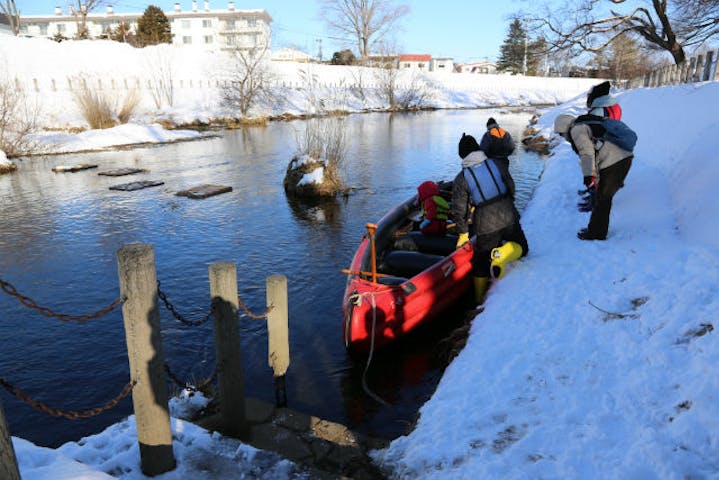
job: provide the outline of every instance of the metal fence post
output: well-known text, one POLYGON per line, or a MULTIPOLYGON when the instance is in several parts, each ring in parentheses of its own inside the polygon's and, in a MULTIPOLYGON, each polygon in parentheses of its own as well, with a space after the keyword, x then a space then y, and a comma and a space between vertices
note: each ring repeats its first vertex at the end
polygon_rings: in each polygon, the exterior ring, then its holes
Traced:
POLYGON ((235 263, 221 262, 209 265, 210 288, 214 321, 214 329, 219 391, 221 402, 222 432, 234 436, 242 436, 247 430, 240 345, 238 305, 237 269, 235 263))
POLYGON ((160 322, 158 306, 158 290, 153 246, 137 243, 124 246, 117 252, 119 280, 121 293, 125 298, 122 308, 126 337, 131 379, 136 381, 132 394, 141 460, 141 470, 145 475, 154 476, 174 469, 176 465, 172 445, 172 437, 168 406, 167 384, 164 373, 164 360, 162 355, 160 322))
POLYGON ((0 403, 0 478, 4 480, 20 480, 19 470, 16 457, 7 426, 1 402, 0 403))

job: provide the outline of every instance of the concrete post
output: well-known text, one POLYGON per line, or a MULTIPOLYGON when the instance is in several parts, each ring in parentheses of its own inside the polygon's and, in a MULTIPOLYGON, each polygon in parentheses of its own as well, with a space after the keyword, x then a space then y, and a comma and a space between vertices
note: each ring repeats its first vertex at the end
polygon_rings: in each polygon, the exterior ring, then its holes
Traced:
POLYGON ((20 480, 19 467, 18 469, 17 460, 7 426, 2 405, 0 402, 0 479, 7 480, 20 480))
POLYGON ((281 275, 273 275, 268 277, 266 282, 267 286, 267 306, 272 308, 268 313, 268 339, 269 365, 272 367, 275 377, 279 377, 284 376, 290 364, 289 343, 288 318, 287 283, 286 277, 281 275))
POLYGON ((714 56, 713 58, 714 52, 710 50, 707 54, 706 61, 702 75, 701 81, 706 81, 710 80, 711 76, 711 70, 714 60, 714 56))
POLYGON ((704 59, 703 55, 698 55, 697 58, 694 71, 692 76, 693 76, 692 80, 695 82, 699 82, 702 81, 702 74, 704 63, 704 59))
POLYGON ((166 379, 164 373, 164 360, 162 354, 157 282, 153 246, 138 243, 126 245, 118 251, 118 269, 121 294, 126 298, 122 308, 125 328, 131 378, 137 382, 133 389, 132 395, 140 450, 142 472, 149 476, 154 476, 174 469, 176 464, 173 452, 166 379))
POLYGON ((210 286, 214 324, 216 358, 218 375, 219 393, 221 399, 222 433, 234 436, 242 436, 247 430, 241 358, 239 326, 237 274, 236 265, 232 263, 223 262, 211 264, 209 268, 210 286))
POLYGON ((718 49, 714 66, 714 71, 713 75, 711 79, 715 81, 719 79, 719 51, 718 49))

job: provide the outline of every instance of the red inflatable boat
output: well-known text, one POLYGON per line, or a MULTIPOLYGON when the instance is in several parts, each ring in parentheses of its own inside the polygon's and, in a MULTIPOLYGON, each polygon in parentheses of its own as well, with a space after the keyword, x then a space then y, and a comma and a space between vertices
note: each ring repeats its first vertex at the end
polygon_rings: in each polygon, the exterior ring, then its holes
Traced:
MULTIPOLYGON (((449 234, 441 237, 428 236, 416 231, 411 231, 412 222, 420 213, 414 196, 387 213, 377 224, 367 224, 368 233, 363 237, 348 270, 343 271, 349 275, 344 296, 343 311, 344 315, 343 328, 345 346, 352 352, 362 354, 385 346, 442 313, 467 291, 472 281, 471 269, 472 247, 470 243, 459 249, 455 249, 457 237, 449 234)), ((451 187, 443 184, 443 195, 449 195, 446 189, 451 187)))

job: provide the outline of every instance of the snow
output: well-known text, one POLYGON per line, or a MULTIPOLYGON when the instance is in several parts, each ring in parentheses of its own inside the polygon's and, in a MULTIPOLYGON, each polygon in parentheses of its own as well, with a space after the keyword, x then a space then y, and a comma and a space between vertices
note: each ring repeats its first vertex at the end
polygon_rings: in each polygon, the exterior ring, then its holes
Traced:
POLYGON ((314 184, 321 185, 323 180, 324 174, 324 167, 319 167, 306 174, 304 174, 297 184, 298 186, 303 185, 314 184))
MULTIPOLYGON (((511 266, 506 276, 491 287, 482 313, 474 320, 466 347, 447 368, 432 398, 423 406, 415 429, 372 456, 394 479, 559 478, 718 478, 719 470, 719 385, 716 374, 719 352, 713 324, 719 304, 719 225, 715 220, 719 199, 711 187, 719 174, 717 120, 711 106, 719 104, 719 82, 618 92, 626 122, 640 135, 634 162, 623 189, 615 196, 607 241, 582 243, 574 235, 589 219, 575 208, 582 177, 571 146, 557 138, 539 184, 521 219, 530 244, 530 255, 511 266)), ((142 478, 134 421, 131 417, 96 435, 50 450, 13 437, 23 480, 142 478)), ((584 93, 594 80, 455 75, 427 76, 432 103, 442 107, 567 102, 544 111, 537 127, 549 138, 556 114, 583 112, 584 93)), ((295 465, 271 454, 206 431, 184 420, 190 399, 184 398, 172 407, 173 448, 178 462, 177 469, 155 478, 301 478, 295 465)), ((22 82, 35 77, 45 86, 51 78, 70 74, 70 69, 93 69, 97 73, 139 72, 135 50, 99 42, 41 43, 11 37, 0 40, 0 54, 22 82)), ((112 145, 192 137, 196 132, 164 131, 148 107, 132 124, 75 135, 45 132, 44 145, 63 151, 106 148, 112 145)), ((219 116, 223 111, 206 96, 179 89, 177 103, 161 115, 190 120, 219 116)), ((68 95, 42 90, 37 95, 49 109, 41 116, 46 126, 63 127, 81 123, 68 95)), ((259 106, 256 114, 312 111, 307 88, 277 86, 287 94, 281 106, 259 106)), ((311 67, 327 93, 353 74, 351 70, 311 67)), ((213 58, 194 65, 192 54, 182 56, 183 71, 198 78, 213 58)), ((383 107, 376 94, 360 105, 355 95, 346 95, 352 111, 383 107)), ((281 65, 277 71, 298 84, 307 83, 295 65, 281 65)))

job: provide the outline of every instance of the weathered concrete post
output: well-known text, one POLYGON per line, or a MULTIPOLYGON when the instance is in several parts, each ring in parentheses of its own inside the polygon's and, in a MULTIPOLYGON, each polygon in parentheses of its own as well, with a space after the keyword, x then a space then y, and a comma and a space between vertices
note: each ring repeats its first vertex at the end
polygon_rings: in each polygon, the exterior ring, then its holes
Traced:
POLYGON ((268 332, 268 355, 269 365, 273 370, 275 381, 276 405, 283 408, 287 403, 285 385, 285 375, 290 363, 289 344, 287 281, 284 275, 272 275, 266 279, 266 292, 268 312, 267 316, 268 332))
POLYGON ((695 69, 693 73, 693 80, 694 82, 698 82, 702 81, 702 74, 704 63, 704 59, 703 55, 698 55, 696 60, 695 69))
POLYGON ((174 469, 176 464, 173 452, 166 380, 164 374, 164 360, 162 354, 157 282, 153 246, 137 243, 126 245, 118 251, 118 269, 121 294, 126 298, 122 308, 125 328, 131 379, 136 381, 132 394, 140 451, 142 472, 149 476, 154 476, 174 469))
POLYGON ((17 460, 10 437, 1 402, 0 405, 0 479, 7 480, 20 480, 19 467, 18 469, 17 460))
POLYGON ((716 58, 714 64, 713 76, 709 79, 711 80, 715 80, 713 81, 719 80, 719 50, 717 50, 717 53, 716 58))
POLYGON ((267 306, 271 308, 268 314, 267 323, 268 321, 269 365, 272 367, 275 377, 284 376, 290 364, 289 345, 288 316, 287 287, 287 280, 285 276, 281 275, 272 275, 267 278, 266 285, 267 306))
POLYGON ((701 81, 706 81, 710 80, 711 73, 711 69, 714 62, 714 56, 713 58, 714 52, 710 50, 707 54, 706 61, 702 75, 701 81))
POLYGON ((240 344, 238 306, 237 268, 234 263, 221 262, 212 264, 209 268, 210 288, 214 321, 214 329, 219 391, 221 401, 222 433, 234 436, 242 436, 247 431, 240 344))

